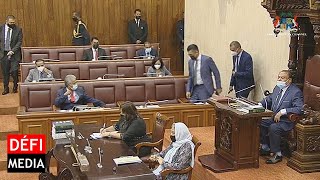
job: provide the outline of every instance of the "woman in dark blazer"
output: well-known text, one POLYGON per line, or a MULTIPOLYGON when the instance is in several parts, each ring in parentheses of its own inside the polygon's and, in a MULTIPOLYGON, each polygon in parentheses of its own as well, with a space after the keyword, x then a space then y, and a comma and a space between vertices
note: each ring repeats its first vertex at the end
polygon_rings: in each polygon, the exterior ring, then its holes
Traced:
MULTIPOLYGON (((103 137, 109 137, 123 140, 130 148, 136 152, 135 145, 141 142, 150 142, 151 139, 146 135, 146 126, 145 122, 141 116, 139 114, 135 106, 132 102, 127 101, 120 106, 121 114, 120 113, 121 116, 119 120, 116 124, 109 127, 100 129, 100 131, 103 137)), ((140 152, 139 156, 142 157, 146 156, 151 153, 151 148, 147 147, 143 147, 140 151, 140 152)))
POLYGON ((170 76, 172 75, 167 69, 164 65, 164 64, 161 58, 160 57, 156 57, 152 60, 152 64, 151 67, 148 68, 147 76, 150 77, 157 77, 170 76))

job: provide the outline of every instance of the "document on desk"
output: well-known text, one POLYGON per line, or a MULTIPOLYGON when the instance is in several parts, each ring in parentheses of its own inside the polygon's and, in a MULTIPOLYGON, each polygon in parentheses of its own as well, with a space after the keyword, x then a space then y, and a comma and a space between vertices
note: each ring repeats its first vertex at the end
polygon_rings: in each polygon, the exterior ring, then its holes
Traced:
POLYGON ((133 163, 140 163, 143 161, 137 156, 124 156, 117 158, 113 159, 116 165, 132 164, 133 163))
POLYGON ((94 139, 98 139, 102 138, 102 137, 101 133, 93 133, 89 136, 92 137, 94 139))

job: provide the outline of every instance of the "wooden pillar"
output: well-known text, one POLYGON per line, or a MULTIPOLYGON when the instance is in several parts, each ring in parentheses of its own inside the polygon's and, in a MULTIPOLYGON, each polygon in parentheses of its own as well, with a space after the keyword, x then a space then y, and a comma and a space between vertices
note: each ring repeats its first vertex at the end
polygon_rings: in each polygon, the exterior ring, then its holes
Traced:
POLYGON ((291 33, 290 46, 289 44, 290 49, 289 54, 288 67, 291 72, 292 72, 293 76, 293 83, 297 83, 297 76, 296 78, 297 70, 297 58, 298 42, 298 35, 294 33, 291 33))

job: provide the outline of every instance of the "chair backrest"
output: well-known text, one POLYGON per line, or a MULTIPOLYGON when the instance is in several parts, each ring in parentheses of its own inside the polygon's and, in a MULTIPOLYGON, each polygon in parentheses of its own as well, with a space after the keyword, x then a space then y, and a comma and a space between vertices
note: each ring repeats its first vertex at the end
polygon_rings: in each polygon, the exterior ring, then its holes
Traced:
MULTIPOLYGON (((194 160, 196 160, 196 154, 198 149, 201 144, 201 142, 197 139, 199 138, 197 138, 194 136, 193 135, 192 142, 193 142, 195 146, 194 153, 194 160)), ((193 167, 189 173, 188 178, 190 180, 191 180, 192 174, 193 167)))
MULTIPOLYGON (((152 142, 156 142, 162 139, 164 139, 165 128, 168 121, 168 117, 157 112, 156 114, 155 112, 155 117, 156 119, 154 123, 154 126, 152 134, 152 142)), ((158 148, 159 152, 162 151, 163 144, 163 140, 156 148, 158 148)))

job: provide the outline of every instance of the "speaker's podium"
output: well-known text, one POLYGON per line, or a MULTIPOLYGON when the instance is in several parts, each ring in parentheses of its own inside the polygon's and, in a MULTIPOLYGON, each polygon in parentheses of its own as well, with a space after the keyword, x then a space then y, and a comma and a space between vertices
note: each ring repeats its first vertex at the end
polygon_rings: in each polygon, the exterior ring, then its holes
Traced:
POLYGON ((227 98, 218 98, 208 100, 208 103, 214 106, 216 112, 215 133, 215 145, 214 154, 199 156, 200 163, 205 167, 217 173, 236 170, 244 168, 259 168, 259 151, 260 129, 260 124, 263 117, 270 117, 274 114, 270 111, 266 111, 262 108, 258 108, 256 103, 243 99, 231 100, 227 98))

